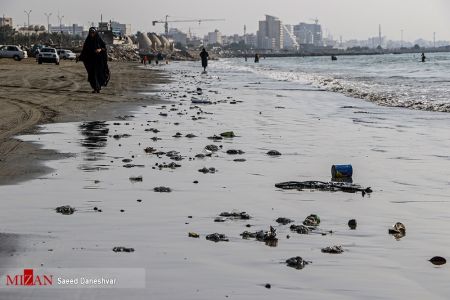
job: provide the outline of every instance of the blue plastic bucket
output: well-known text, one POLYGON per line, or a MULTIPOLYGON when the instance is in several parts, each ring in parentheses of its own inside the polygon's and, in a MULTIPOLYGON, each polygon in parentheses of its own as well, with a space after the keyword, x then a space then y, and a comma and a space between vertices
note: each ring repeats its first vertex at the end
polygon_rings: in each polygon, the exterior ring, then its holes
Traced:
POLYGON ((349 165, 333 165, 331 169, 332 178, 337 178, 335 179, 344 178, 351 178, 353 174, 353 170, 352 165, 348 164, 349 165))

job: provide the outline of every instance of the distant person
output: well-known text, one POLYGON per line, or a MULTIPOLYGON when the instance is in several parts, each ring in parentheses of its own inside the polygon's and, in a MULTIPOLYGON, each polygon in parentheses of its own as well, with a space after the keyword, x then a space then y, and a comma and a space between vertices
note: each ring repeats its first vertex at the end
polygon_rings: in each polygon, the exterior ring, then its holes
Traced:
POLYGON ((247 59, 247 54, 244 55, 245 62, 247 62, 248 58, 247 59))
POLYGON ((160 52, 158 52, 157 57, 158 60, 160 61, 164 60, 164 57, 162 53, 160 52))
POLYGON ((200 56, 203 69, 204 67, 204 72, 206 72, 206 70, 208 63, 209 55, 205 48, 203 48, 200 54, 200 56))
POLYGON ((422 53, 421 58, 421 60, 423 63, 426 62, 426 57, 424 53, 422 53))
POLYGON ((336 56, 334 55, 332 55, 331 58, 332 61, 337 61, 338 60, 336 56))
POLYGON ((259 63, 259 55, 257 52, 255 55, 254 61, 255 63, 259 63))
POLYGON ((110 79, 110 73, 107 62, 108 59, 107 54, 106 44, 99 35, 94 27, 89 28, 89 34, 84 43, 82 51, 77 61, 79 60, 83 61, 85 67, 88 74, 88 80, 93 90, 92 93, 100 93, 101 88, 107 85, 110 79))
POLYGON ((144 66, 147 65, 148 59, 147 55, 144 55, 143 62, 144 66))

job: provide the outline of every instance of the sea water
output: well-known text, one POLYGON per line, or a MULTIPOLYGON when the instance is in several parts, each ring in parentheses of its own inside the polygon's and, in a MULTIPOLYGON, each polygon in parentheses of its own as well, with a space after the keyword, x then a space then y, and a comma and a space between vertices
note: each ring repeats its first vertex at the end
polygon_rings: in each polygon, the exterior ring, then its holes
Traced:
POLYGON ((274 58, 261 59, 258 65, 249 60, 245 63, 243 59, 231 59, 221 60, 217 67, 225 70, 232 69, 259 74, 281 81, 297 82, 363 99, 386 106, 405 107, 424 110, 441 111, 450 112, 450 53, 431 53, 426 55, 428 60, 422 64, 420 54, 403 54, 399 55, 393 54, 383 55, 339 56, 337 61, 332 61, 330 57, 308 57, 274 58))

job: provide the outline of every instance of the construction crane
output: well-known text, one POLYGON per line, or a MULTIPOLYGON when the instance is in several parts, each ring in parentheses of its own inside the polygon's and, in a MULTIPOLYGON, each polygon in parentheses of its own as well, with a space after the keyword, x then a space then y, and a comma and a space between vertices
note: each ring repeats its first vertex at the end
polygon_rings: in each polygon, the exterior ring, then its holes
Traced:
POLYGON ((184 23, 191 22, 198 22, 200 25, 202 22, 221 21, 225 21, 225 19, 200 19, 182 20, 169 20, 167 19, 171 16, 167 15, 165 17, 165 21, 163 20, 158 20, 152 21, 153 26, 154 26, 159 23, 163 23, 165 28, 165 34, 168 35, 169 31, 169 21, 170 23, 177 22, 186 22, 184 23))

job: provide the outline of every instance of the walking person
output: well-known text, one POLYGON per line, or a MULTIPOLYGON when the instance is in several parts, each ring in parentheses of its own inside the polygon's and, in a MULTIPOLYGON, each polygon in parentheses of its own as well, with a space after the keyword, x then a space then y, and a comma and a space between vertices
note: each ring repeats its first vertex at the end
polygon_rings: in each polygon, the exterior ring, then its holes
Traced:
POLYGON ((426 62, 426 58, 425 53, 422 53, 421 58, 421 60, 423 63, 426 62))
POLYGON ((206 69, 208 64, 209 55, 205 48, 203 48, 200 54, 201 61, 202 63, 202 67, 204 68, 204 72, 206 73, 206 69))
POLYGON ((79 60, 83 61, 85 67, 88 74, 88 80, 93 90, 92 93, 100 93, 101 88, 107 85, 110 79, 110 73, 107 62, 107 53, 106 44, 99 35, 97 31, 93 26, 89 30, 89 34, 84 43, 82 51, 78 59, 79 60))

